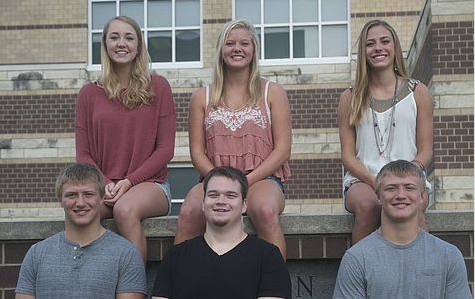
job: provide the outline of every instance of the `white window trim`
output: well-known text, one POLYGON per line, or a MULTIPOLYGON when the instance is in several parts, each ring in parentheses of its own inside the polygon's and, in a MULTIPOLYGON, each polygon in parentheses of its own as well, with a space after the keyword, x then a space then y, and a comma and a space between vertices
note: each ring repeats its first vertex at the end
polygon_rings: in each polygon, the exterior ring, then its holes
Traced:
MULTIPOLYGON (((320 56, 322 52, 322 40, 321 27, 327 25, 347 25, 347 56, 337 57, 299 58, 269 59, 264 59, 264 43, 261 43, 261 47, 260 51, 261 55, 259 63, 262 66, 291 65, 319 64, 336 63, 349 63, 351 60, 351 23, 350 0, 347 0, 347 21, 321 21, 317 22, 319 33, 318 50, 320 56)), ((281 23, 265 24, 261 22, 264 20, 264 0, 260 0, 261 9, 260 12, 261 23, 255 25, 261 32, 261 38, 263 38, 263 31, 264 25, 266 28, 277 27, 289 27, 289 56, 293 57, 293 27, 297 26, 314 25, 314 22, 299 22, 293 23, 293 0, 289 0, 289 23, 281 23)), ((232 0, 232 19, 236 20, 236 0, 232 0)), ((318 19, 321 20, 321 0, 318 0, 318 19)))
MULTIPOLYGON (((188 62, 151 62, 151 69, 172 69, 195 68, 203 68, 203 0, 199 0, 200 12, 200 26, 182 26, 178 30, 187 29, 199 30, 200 34, 200 54, 199 61, 188 62)), ((103 31, 98 29, 92 30, 92 3, 97 2, 114 2, 116 5, 116 15, 119 15, 120 5, 120 0, 88 0, 88 37, 87 35, 88 46, 87 71, 101 71, 101 64, 92 64, 92 34, 101 32, 103 31)), ((155 27, 148 27, 148 5, 147 7, 148 0, 143 0, 144 4, 144 25, 142 28, 145 42, 148 47, 148 32, 157 28, 155 27)), ((176 27, 169 27, 172 32, 172 61, 174 61, 176 57, 175 36, 176 27)), ((175 24, 175 0, 172 0, 172 24, 175 24)), ((163 27, 159 28, 163 30, 163 27)))
MULTIPOLYGON (((194 168, 193 164, 191 163, 170 163, 166 165, 168 166, 166 167, 171 168, 194 168)), ((171 203, 174 204, 174 203, 177 204, 182 203, 184 202, 184 198, 182 199, 174 199, 172 194, 172 196, 171 203)))

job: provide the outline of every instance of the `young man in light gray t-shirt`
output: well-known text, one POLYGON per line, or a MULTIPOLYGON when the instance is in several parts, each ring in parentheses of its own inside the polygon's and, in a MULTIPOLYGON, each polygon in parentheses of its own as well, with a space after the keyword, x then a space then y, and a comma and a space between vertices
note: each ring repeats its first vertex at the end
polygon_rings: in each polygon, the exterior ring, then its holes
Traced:
POLYGON ((45 298, 49 299, 78 298, 89 298, 100 299, 104 298, 137 299, 143 299, 147 292, 145 269, 141 255, 132 243, 116 234, 104 228, 100 222, 100 208, 105 191, 102 175, 92 166, 85 164, 78 163, 67 166, 59 175, 56 182, 56 192, 65 213, 65 230, 32 246, 26 255, 22 264, 16 290, 16 299, 45 298))
POLYGON ((402 160, 398 160, 389 163, 382 168, 376 179, 376 192, 382 208, 381 227, 376 231, 356 244, 346 252, 341 262, 333 295, 333 299, 348 298, 354 299, 361 298, 429 298, 466 299, 473 298, 468 287, 467 272, 463 258, 459 250, 454 246, 433 236, 418 227, 419 219, 418 215, 422 201, 422 196, 425 191, 425 177, 423 171, 413 163, 402 160))

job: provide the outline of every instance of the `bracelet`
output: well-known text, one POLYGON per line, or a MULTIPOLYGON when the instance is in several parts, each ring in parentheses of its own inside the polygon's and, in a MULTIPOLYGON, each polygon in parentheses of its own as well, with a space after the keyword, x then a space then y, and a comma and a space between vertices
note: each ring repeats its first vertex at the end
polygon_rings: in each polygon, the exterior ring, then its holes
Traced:
POLYGON ((419 167, 425 174, 426 170, 426 169, 423 163, 418 160, 414 159, 413 161, 412 159, 412 163, 413 163, 419 167))

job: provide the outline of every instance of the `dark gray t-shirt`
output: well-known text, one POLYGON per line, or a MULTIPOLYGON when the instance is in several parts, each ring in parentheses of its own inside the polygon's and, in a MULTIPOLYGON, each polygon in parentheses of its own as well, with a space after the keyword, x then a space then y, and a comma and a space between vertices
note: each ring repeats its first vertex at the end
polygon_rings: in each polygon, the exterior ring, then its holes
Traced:
POLYGON ((117 293, 147 293, 146 277, 143 262, 140 254, 132 243, 111 231, 107 230, 102 236, 83 248, 67 239, 63 231, 35 244, 28 251, 22 264, 15 293, 33 295, 38 299, 45 298, 49 299, 80 298, 115 298, 117 293))
POLYGON ((377 230, 347 250, 341 262, 338 274, 333 297, 334 299, 347 298, 355 299, 360 298, 402 298, 428 298, 467 299, 472 298, 468 284, 466 267, 460 251, 454 246, 421 230, 416 239, 409 244, 404 246, 396 245, 384 239, 377 230))

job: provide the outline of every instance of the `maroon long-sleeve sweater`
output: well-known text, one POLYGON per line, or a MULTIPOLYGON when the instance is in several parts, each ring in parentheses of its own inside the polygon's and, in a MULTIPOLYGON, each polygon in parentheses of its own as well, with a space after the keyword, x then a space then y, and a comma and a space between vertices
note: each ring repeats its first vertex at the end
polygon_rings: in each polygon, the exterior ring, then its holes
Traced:
POLYGON ((76 158, 78 162, 83 162, 96 166, 103 174, 107 183, 127 178, 134 185, 146 181, 156 181, 163 182, 167 176, 167 162, 172 159, 174 152, 175 126, 175 109, 170 86, 166 79, 157 75, 153 75, 151 84, 155 95, 151 103, 128 111, 118 99, 108 99, 102 87, 92 82, 86 85, 80 90, 76 104, 76 121, 75 125, 76 143, 76 158))

